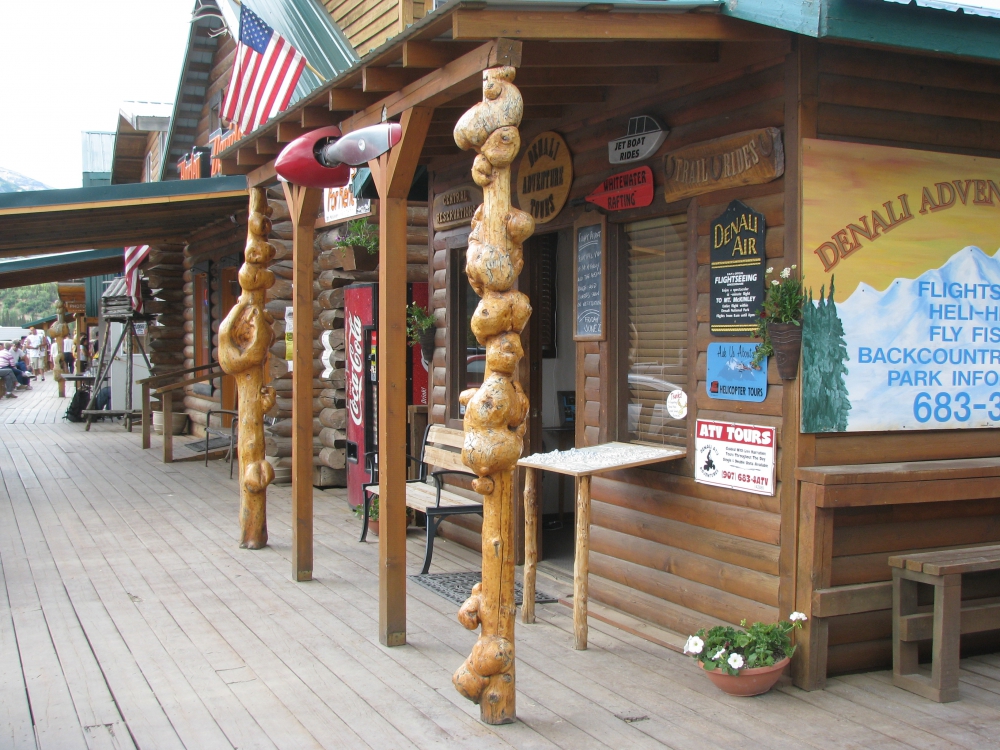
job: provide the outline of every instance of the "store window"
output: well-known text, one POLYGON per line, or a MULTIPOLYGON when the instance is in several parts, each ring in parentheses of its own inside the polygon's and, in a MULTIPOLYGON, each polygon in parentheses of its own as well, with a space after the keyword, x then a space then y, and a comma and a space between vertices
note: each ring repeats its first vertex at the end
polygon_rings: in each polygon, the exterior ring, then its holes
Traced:
POLYGON ((690 364, 688 354, 687 225, 685 214, 626 224, 624 228, 628 257, 627 280, 628 323, 627 394, 627 423, 628 439, 633 442, 682 446, 686 445, 687 419, 677 409, 677 393, 672 400, 670 394, 676 391, 687 392, 690 364))
POLYGON ((453 253, 451 273, 453 287, 452 299, 456 300, 455 310, 459 311, 455 327, 453 352, 458 354, 450 360, 455 363, 453 381, 452 418, 461 418, 464 414, 464 407, 458 404, 458 394, 466 389, 479 387, 484 381, 486 364, 486 349, 479 344, 471 329, 471 321, 480 299, 469 283, 465 270, 465 249, 453 253))
POLYGON ((211 364, 212 337, 211 324, 211 306, 209 276, 207 272, 194 274, 194 302, 195 366, 211 364))

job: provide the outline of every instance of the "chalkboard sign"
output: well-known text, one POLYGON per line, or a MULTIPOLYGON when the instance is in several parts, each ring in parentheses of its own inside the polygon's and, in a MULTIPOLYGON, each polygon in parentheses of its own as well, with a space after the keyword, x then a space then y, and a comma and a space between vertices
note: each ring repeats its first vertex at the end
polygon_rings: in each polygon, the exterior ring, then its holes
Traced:
POLYGON ((605 308, 606 290, 605 231, 606 225, 603 215, 584 215, 575 223, 575 244, 574 267, 576 283, 575 301, 576 317, 574 341, 599 341, 605 339, 605 308))
POLYGON ((734 199, 720 216, 710 223, 711 268, 710 301, 710 332, 716 336, 750 336, 756 328, 765 290, 765 217, 740 201, 734 199))

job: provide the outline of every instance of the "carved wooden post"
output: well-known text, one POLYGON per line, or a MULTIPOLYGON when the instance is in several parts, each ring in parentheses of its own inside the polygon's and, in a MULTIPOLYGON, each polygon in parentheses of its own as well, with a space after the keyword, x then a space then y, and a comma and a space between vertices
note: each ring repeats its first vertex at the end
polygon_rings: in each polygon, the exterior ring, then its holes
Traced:
POLYGON ((510 166, 520 147, 519 126, 523 112, 523 99, 514 84, 515 68, 506 65, 483 71, 483 100, 463 115, 453 133, 459 148, 477 150, 472 171, 474 181, 484 189, 484 201, 475 212, 468 246, 466 271, 472 287, 481 298, 470 327, 487 352, 484 384, 460 394, 460 403, 465 405, 463 461, 478 475, 473 488, 484 496, 482 579, 458 613, 458 619, 467 629, 483 628, 470 656, 452 677, 458 692, 481 706, 481 719, 488 724, 503 724, 515 721, 514 640, 514 539, 513 470, 521 453, 528 401, 514 375, 523 353, 520 335, 532 311, 526 294, 511 290, 523 266, 522 243, 535 230, 532 216, 511 207, 510 166))
POLYGON ((65 398, 65 382, 62 377, 64 365, 63 346, 63 340, 68 334, 68 326, 65 320, 65 303, 61 300, 56 300, 57 320, 49 327, 49 334, 53 340, 53 377, 58 385, 59 398, 65 398))
MULTIPOLYGON (((240 548, 261 549, 267 544, 266 511, 266 489, 274 476, 273 468, 264 458, 263 416, 275 404, 275 393, 272 387, 265 385, 265 371, 268 354, 273 339, 272 316, 265 310, 265 292, 274 284, 274 275, 267 267, 276 252, 266 239, 271 229, 270 213, 264 189, 254 187, 250 192, 250 209, 245 261, 238 274, 243 294, 222 323, 219 332, 219 358, 222 369, 234 377, 238 390, 239 434, 238 451, 240 474, 240 548)), ((168 423, 164 427, 165 436, 170 427, 168 423)))

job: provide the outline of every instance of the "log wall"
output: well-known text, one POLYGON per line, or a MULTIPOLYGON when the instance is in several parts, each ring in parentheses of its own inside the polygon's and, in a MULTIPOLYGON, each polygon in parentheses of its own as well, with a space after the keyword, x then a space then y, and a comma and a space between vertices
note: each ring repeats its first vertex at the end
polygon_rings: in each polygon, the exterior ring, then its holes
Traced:
POLYGON ((422 18, 433 5, 433 0, 324 0, 324 4, 334 21, 345 34, 360 56, 381 45, 389 38, 399 33, 416 20, 422 18))

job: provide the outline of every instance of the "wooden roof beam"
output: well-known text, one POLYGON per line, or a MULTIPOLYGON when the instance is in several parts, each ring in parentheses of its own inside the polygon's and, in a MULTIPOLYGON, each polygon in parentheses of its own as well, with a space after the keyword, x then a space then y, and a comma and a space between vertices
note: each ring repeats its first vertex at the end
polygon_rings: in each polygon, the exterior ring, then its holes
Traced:
POLYGON ((255 143, 256 149, 256 153, 260 155, 274 155, 280 153, 282 147, 278 143, 276 138, 264 136, 257 138, 255 143))
POLYGON ((519 65, 521 57, 521 46, 519 42, 505 39, 496 39, 481 45, 472 51, 406 86, 401 90, 387 96, 344 121, 341 126, 345 133, 380 122, 384 106, 388 117, 395 117, 414 106, 436 107, 470 91, 478 89, 482 86, 482 70, 499 65, 519 65))
POLYGON ((307 132, 307 129, 302 127, 299 122, 291 121, 280 121, 277 126, 276 135, 276 139, 278 143, 287 143, 292 141, 307 132))
POLYGON ((716 14, 685 13, 575 12, 495 10, 458 8, 452 15, 452 36, 455 41, 478 40, 500 37, 513 39, 546 41, 562 39, 585 40, 761 41, 785 39, 788 32, 716 14))
POLYGON ((660 80, 659 69, 650 63, 646 65, 629 67, 588 67, 566 68, 530 68, 518 70, 515 84, 522 90, 533 87, 588 86, 613 86, 656 85, 660 80))
POLYGON ((327 107, 309 106, 302 108, 300 115, 300 124, 302 128, 308 130, 337 124, 339 120, 335 118, 327 107))
POLYGON ((329 91, 328 107, 330 111, 345 110, 353 112, 372 106, 382 98, 382 94, 368 93, 356 88, 334 88, 329 91))
POLYGON ((432 71, 425 68, 379 67, 369 66, 362 70, 362 92, 395 92, 432 71))
POLYGON ((438 68, 446 65, 459 57, 472 51, 479 45, 475 42, 425 41, 412 40, 403 42, 402 63, 404 68, 438 68))
POLYGON ((521 69, 534 68, 619 67, 645 65, 663 66, 713 63, 719 60, 720 46, 717 42, 631 41, 626 45, 603 42, 553 42, 527 41, 523 46, 521 69))
POLYGON ((254 167, 262 165, 268 161, 266 156, 258 154, 255 148, 249 147, 237 149, 236 160, 237 165, 254 167))

